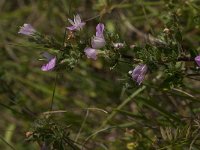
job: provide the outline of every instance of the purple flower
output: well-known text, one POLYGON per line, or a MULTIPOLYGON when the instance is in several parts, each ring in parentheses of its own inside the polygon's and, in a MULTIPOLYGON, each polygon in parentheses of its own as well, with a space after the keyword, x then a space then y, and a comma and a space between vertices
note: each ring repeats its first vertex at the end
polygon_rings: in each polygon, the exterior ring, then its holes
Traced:
POLYGON ((94 36, 91 41, 92 48, 99 49, 105 46, 106 42, 104 38, 103 36, 103 38, 101 37, 94 36))
POLYGON ((200 68, 200 55, 199 55, 195 57, 195 61, 198 65, 200 68))
POLYGON ((50 53, 45 52, 44 54, 43 52, 43 56, 49 61, 41 67, 41 70, 44 71, 49 71, 53 70, 56 64, 56 57, 49 54, 50 53))
POLYGON ((85 22, 82 22, 80 16, 77 14, 78 15, 74 16, 74 21, 73 21, 70 19, 67 20, 73 25, 69 27, 66 28, 72 31, 75 30, 81 30, 85 24, 85 22))
POLYGON ((89 58, 95 60, 97 59, 97 53, 96 49, 90 48, 88 47, 84 49, 84 51, 88 59, 89 58))
POLYGON ((92 48, 89 47, 85 48, 85 50, 84 51, 88 59, 89 58, 95 60, 97 59, 97 49, 101 48, 105 46, 106 42, 104 38, 103 31, 104 33, 104 24, 100 23, 96 26, 96 36, 92 37, 91 42, 92 48))
POLYGON ((29 36, 33 35, 36 31, 30 24, 25 24, 21 27, 20 28, 20 29, 18 33, 21 34, 28 35, 29 36))
POLYGON ((105 39, 104 38, 103 31, 104 33, 104 24, 100 23, 96 26, 96 36, 93 37, 91 41, 92 48, 98 49, 104 47, 106 43, 105 39))
POLYGON ((124 43, 113 43, 114 48, 119 49, 124 47, 124 43))
POLYGON ((140 85, 144 79, 145 77, 146 72, 147 74, 147 65, 143 64, 139 64, 141 65, 137 65, 134 69, 131 74, 134 81, 135 80, 138 84, 139 85, 140 85))
POLYGON ((96 26, 96 37, 99 37, 104 38, 103 31, 104 33, 104 24, 100 23, 96 26))

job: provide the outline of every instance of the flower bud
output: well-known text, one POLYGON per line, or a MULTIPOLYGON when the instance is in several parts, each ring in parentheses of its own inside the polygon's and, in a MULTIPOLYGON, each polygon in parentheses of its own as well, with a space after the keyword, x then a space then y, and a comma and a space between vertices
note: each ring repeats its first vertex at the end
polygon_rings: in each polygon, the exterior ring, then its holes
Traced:
POLYGON ((147 65, 143 64, 139 64, 141 65, 137 65, 132 72, 132 75, 131 73, 133 80, 135 80, 138 84, 139 86, 143 81, 147 72, 147 65))

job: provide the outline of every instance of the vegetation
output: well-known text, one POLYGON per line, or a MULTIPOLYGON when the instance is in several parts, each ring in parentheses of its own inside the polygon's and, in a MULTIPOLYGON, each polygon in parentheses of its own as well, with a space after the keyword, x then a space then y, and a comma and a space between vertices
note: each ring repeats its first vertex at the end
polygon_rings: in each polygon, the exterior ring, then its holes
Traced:
POLYGON ((25 150, 29 149, 54 150, 86 150, 90 149, 101 150, 191 150, 198 150, 200 146, 200 120, 199 116, 200 108, 200 59, 200 4, 199 0, 86 0, 66 0, 52 1, 30 0, 15 0, 11 1, 1 0, 0 5, 0 54, 1 58, 0 75, 0 106, 1 110, 0 131, 0 149, 25 150), (80 15, 81 21, 76 16, 80 15))

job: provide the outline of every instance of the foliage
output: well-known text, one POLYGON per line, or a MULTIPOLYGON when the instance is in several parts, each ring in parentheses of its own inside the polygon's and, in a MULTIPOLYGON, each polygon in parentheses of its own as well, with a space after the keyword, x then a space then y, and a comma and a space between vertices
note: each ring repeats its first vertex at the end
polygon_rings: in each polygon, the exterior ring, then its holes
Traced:
POLYGON ((1 60, 0 75, 0 102, 2 118, 0 128, 1 149, 60 149, 126 149, 130 150, 163 149, 187 149, 194 150, 199 148, 200 141, 199 132, 199 109, 200 103, 199 80, 200 70, 194 59, 199 54, 200 48, 200 22, 199 9, 200 4, 198 0, 153 0, 115 0, 82 0, 38 1, 20 0, 16 1, 0 1, 0 35, 1 60), (95 32, 95 27, 100 22, 106 26, 104 34, 106 45, 98 51, 98 59, 94 61, 86 57, 84 49, 91 46, 91 39, 95 32), (48 72, 42 72, 39 67, 46 62, 42 55, 45 51, 57 57, 55 70, 48 72), (70 25, 67 19, 78 13, 86 24, 81 31, 76 32, 65 29, 70 25), (143 82, 139 85, 133 79, 133 70, 139 64, 145 64, 149 67, 143 82), (25 23, 30 23, 38 32, 32 36, 24 36, 17 34, 19 27, 25 23), (123 48, 116 48, 113 43, 123 43, 123 48))

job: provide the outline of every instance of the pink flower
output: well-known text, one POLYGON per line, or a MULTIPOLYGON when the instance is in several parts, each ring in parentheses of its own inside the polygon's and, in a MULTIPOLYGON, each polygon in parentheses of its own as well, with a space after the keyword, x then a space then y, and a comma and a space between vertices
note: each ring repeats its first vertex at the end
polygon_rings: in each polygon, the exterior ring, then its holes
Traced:
POLYGON ((134 81, 135 80, 138 84, 139 86, 143 81, 147 72, 147 65, 143 64, 139 64, 141 65, 137 65, 134 69, 131 74, 134 81))
POLYGON ((74 16, 74 21, 73 21, 70 19, 67 20, 73 25, 69 27, 66 28, 72 31, 75 30, 81 30, 85 24, 85 22, 82 22, 80 16, 77 14, 78 15, 74 16))
POLYGON ((92 48, 89 47, 85 48, 85 50, 84 51, 87 57, 88 58, 92 58, 90 59, 96 60, 97 58, 97 49, 99 49, 105 46, 106 42, 104 38, 103 31, 104 33, 104 24, 100 23, 96 26, 96 36, 92 37, 91 42, 92 48))
POLYGON ((50 71, 54 69, 56 64, 56 57, 53 56, 46 52, 42 55, 49 61, 41 67, 41 70, 44 71, 50 71))
POLYGON ((195 57, 195 61, 198 65, 200 68, 200 55, 199 55, 195 57))
POLYGON ((99 37, 104 38, 103 31, 104 33, 104 24, 100 23, 96 26, 96 37, 99 37))
POLYGON ((21 27, 20 28, 20 29, 18 33, 21 34, 27 35, 30 36, 34 34, 35 32, 36 34, 36 30, 29 24, 26 24, 26 23, 21 27))
POLYGON ((88 47, 84 49, 84 51, 88 59, 89 58, 95 60, 97 59, 97 54, 96 49, 90 48, 88 47))
POLYGON ((91 41, 92 48, 98 49, 104 47, 106 43, 105 39, 104 38, 103 31, 104 33, 104 24, 100 23, 96 26, 96 36, 93 37, 91 41))
POLYGON ((94 36, 91 41, 92 48, 99 49, 105 46, 106 42, 104 38, 100 37, 94 36))

